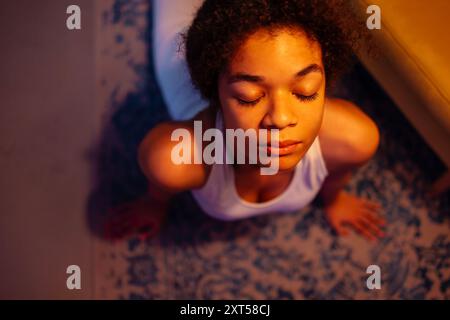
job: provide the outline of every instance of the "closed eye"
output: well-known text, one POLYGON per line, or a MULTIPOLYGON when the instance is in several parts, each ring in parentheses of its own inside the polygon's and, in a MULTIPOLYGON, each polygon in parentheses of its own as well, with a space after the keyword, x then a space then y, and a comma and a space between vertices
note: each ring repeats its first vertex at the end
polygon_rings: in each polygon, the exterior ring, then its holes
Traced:
POLYGON ((236 97, 236 101, 237 100, 239 104, 249 106, 253 106, 257 104, 261 99, 261 98, 265 96, 264 95, 262 96, 261 97, 254 100, 249 101, 241 99, 236 97))
POLYGON ((315 100, 318 96, 318 92, 317 92, 312 95, 306 96, 307 95, 302 95, 294 93, 294 94, 300 101, 304 101, 307 102, 315 100))
MULTIPOLYGON (((301 101, 305 102, 309 102, 315 100, 318 96, 318 92, 308 96, 294 93, 295 96, 301 101)), ((236 101, 237 100, 239 104, 249 106, 253 106, 257 104, 261 99, 263 96, 259 98, 254 100, 249 101, 241 99, 236 97, 236 101)))

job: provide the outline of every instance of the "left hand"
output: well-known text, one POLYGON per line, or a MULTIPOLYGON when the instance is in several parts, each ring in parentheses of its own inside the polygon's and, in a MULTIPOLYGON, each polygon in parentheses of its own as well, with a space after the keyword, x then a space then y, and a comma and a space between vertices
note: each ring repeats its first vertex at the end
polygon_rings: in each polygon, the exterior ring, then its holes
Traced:
POLYGON ((385 220, 380 217, 379 211, 381 207, 380 204, 367 199, 357 197, 342 191, 337 196, 333 201, 325 206, 325 210, 328 221, 338 234, 343 236, 348 235, 348 228, 352 229, 366 238, 372 241, 376 240, 377 238, 384 237, 384 233, 381 229, 385 224, 385 220))

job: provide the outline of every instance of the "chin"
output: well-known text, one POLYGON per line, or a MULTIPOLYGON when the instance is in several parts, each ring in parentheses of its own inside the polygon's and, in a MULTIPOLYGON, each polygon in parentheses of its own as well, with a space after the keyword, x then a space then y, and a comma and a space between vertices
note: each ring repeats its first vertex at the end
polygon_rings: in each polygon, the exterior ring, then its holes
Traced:
POLYGON ((301 160, 303 157, 303 155, 293 154, 289 155, 287 155, 285 156, 279 157, 279 171, 290 171, 294 170, 297 165, 301 160))

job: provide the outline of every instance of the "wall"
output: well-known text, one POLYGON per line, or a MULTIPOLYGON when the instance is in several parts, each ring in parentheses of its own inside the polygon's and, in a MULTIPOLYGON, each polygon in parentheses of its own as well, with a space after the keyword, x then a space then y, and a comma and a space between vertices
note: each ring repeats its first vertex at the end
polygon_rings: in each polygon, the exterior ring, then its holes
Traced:
POLYGON ((92 296, 92 240, 86 225, 85 206, 90 184, 89 165, 86 154, 95 137, 99 117, 95 107, 94 36, 94 1, 87 0, 67 1, 36 0, 3 1, 0 13, 0 38, 2 42, 0 65, 0 228, 0 299, 23 298, 32 299, 55 298, 88 298, 92 296), (69 31, 66 27, 66 6, 77 3, 82 8, 82 31, 69 31), (71 264, 80 265, 82 272, 82 291, 71 291, 66 288, 66 267, 71 264))

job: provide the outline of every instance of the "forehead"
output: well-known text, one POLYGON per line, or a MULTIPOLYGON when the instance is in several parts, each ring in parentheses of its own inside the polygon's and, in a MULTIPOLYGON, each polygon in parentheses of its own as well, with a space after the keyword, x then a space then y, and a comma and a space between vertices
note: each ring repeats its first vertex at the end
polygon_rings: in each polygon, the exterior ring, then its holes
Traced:
POLYGON ((229 64, 229 71, 243 71, 260 73, 268 69, 277 69, 280 71, 296 70, 300 67, 315 63, 322 66, 322 55, 319 43, 307 36, 305 32, 299 29, 285 29, 277 29, 273 30, 261 29, 255 32, 248 37, 246 39, 238 49, 229 64))

